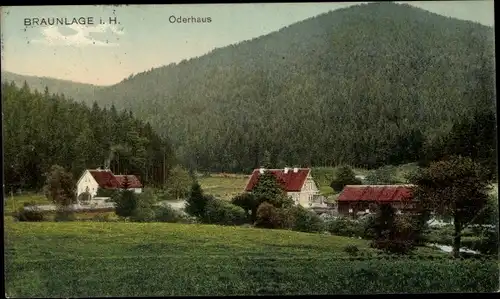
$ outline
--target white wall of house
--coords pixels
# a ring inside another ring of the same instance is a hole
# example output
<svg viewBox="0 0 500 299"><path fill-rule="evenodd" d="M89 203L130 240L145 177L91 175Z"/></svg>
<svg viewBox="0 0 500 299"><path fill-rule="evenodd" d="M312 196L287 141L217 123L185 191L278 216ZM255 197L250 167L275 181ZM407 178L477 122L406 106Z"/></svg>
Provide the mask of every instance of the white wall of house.
<svg viewBox="0 0 500 299"><path fill-rule="evenodd" d="M97 182L93 177L87 169L82 175L78 181L77 184L77 197L82 193L86 192L87 191L91 194L92 198L96 196L97 192L99 186Z"/></svg>
<svg viewBox="0 0 500 299"><path fill-rule="evenodd" d="M306 208L310 208L312 205L314 200L314 196L319 195L319 190L316 185L311 175L309 174L305 181L303 186L300 192L288 192L287 194L294 200L295 204L301 205L302 206Z"/></svg>

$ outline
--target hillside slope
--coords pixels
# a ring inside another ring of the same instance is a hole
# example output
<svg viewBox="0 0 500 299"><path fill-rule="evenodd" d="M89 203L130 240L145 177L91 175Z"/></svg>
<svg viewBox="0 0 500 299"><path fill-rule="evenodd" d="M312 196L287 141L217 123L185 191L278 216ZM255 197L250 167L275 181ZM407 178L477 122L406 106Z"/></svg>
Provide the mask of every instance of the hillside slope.
<svg viewBox="0 0 500 299"><path fill-rule="evenodd" d="M424 143L438 135L446 133L457 119L470 116L477 108L489 109L494 101L493 68L493 29L475 23L448 18L406 5L387 3L372 3L333 11L289 26L271 34L212 51L204 56L144 72L115 85L96 91L95 98L100 104L132 109L137 116L150 122L159 133L168 135L174 144L178 155L185 164L200 169L216 171L248 172L251 168L269 163L276 167L299 165L327 166L345 163L366 167L417 161Z"/></svg>
<svg viewBox="0 0 500 299"><path fill-rule="evenodd" d="M47 77L21 75L5 71L1 71L1 82L14 82L18 87L22 87L25 81L29 85L31 89L43 92L47 86L50 93L61 94L87 103L91 103L95 97L95 92L105 87L65 80L56 79Z"/></svg>

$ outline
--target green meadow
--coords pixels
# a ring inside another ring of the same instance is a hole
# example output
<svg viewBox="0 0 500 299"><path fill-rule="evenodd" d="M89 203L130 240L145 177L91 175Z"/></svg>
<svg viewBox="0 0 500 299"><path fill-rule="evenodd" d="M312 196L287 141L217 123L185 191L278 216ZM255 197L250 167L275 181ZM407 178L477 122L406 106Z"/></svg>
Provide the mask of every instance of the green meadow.
<svg viewBox="0 0 500 299"><path fill-rule="evenodd" d="M215 295L309 294L332 294L418 292L445 292L492 291L498 286L498 267L495 261L450 260L446 254L423 247L413 255L401 258L382 255L369 247L368 241L328 235L303 233L280 230L266 230L252 228L186 224L107 222L42 222L36 223L14 222L10 216L5 223L6 294L10 297L70 297L125 296ZM354 257L343 250L347 245L356 245L360 251Z"/></svg>

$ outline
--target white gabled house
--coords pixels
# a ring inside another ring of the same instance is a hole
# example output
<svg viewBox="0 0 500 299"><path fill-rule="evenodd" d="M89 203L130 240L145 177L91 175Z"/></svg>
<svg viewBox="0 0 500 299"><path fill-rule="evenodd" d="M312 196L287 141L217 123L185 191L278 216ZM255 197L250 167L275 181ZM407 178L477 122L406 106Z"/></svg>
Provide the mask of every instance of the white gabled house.
<svg viewBox="0 0 500 299"><path fill-rule="evenodd" d="M77 198L80 199L80 195L86 192L90 193L90 201L86 204L101 204L108 198L104 197L96 197L99 188L108 189L121 189L125 180L126 176L129 184L128 188L132 190L136 193L142 193L142 185L138 178L134 175L114 175L110 170L96 169L94 170L85 170L81 177L77 182Z"/></svg>
<svg viewBox="0 0 500 299"><path fill-rule="evenodd" d="M318 188L312 177L310 168L295 168L273 169L267 169L262 168L254 170L245 188L245 192L251 192L253 188L256 184L260 175L267 171L271 172L279 181L289 197L290 197L294 200L295 204L300 205L306 208L319 207L326 207L326 202L323 201Z"/></svg>

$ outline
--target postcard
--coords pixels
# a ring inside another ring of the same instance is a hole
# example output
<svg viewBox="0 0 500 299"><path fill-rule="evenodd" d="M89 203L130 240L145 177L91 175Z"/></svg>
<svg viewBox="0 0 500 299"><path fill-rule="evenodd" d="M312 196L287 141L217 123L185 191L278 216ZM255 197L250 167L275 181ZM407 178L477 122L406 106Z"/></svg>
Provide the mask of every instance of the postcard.
<svg viewBox="0 0 500 299"><path fill-rule="evenodd" d="M493 1L415 1L407 2L373 2L69 6L1 7L3 145L5 262L6 297L98 297L381 294L402 293L494 292L499 289L498 264L498 191L494 30Z"/></svg>

